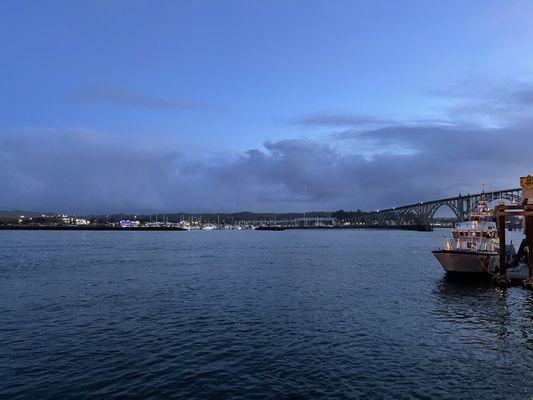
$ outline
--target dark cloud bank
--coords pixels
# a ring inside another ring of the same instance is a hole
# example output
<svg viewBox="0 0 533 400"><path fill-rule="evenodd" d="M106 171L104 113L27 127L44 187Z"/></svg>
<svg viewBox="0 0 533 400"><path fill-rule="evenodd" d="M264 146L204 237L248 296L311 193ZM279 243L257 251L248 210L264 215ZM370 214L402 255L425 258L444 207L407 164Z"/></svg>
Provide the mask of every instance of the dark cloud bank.
<svg viewBox="0 0 533 400"><path fill-rule="evenodd" d="M121 142L104 135L81 131L55 132L29 131L0 134L0 209L29 209L86 213L90 212L215 211L285 211L351 209L375 209L479 190L483 182L491 189L502 189L517 186L517 177L533 172L533 147L529 144L533 135L533 118L529 117L531 100L525 90L513 98L512 110L492 99L491 117L498 117L499 125L485 126L458 122L405 124L380 119L377 127L361 127L361 121L365 123L378 121L374 119L329 115L298 121L302 124L330 128L324 140L292 139L265 142L262 147L231 156L219 157L206 155L202 158L194 160L168 148Z"/></svg>

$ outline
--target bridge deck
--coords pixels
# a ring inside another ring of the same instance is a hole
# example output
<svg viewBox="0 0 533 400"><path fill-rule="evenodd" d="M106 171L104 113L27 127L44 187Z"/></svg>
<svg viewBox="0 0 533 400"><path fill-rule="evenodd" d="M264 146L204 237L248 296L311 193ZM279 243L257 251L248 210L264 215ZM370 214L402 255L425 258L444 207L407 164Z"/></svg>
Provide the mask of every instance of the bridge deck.
<svg viewBox="0 0 533 400"><path fill-rule="evenodd" d="M416 215L416 223L429 223L429 221L440 207L446 205L454 212L458 220L463 220L478 203L481 200L487 200L491 201L499 199L505 199L515 201L521 203L521 188L511 189L473 194L462 195L417 203L372 211L367 214L367 222L372 221L378 221L383 222L391 217L398 222L406 222L407 217L411 222Z"/></svg>

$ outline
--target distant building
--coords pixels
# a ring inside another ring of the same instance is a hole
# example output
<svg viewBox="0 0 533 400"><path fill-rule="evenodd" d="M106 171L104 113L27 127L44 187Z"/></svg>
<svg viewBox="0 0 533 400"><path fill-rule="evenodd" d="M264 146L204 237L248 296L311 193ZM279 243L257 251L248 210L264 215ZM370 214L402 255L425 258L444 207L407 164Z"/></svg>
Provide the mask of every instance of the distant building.
<svg viewBox="0 0 533 400"><path fill-rule="evenodd" d="M121 220L119 223L122 228L134 228L139 226L140 224L140 222L139 221L125 220Z"/></svg>
<svg viewBox="0 0 533 400"><path fill-rule="evenodd" d="M84 225L89 225L90 221L86 219L83 219L70 216L66 215L60 215L61 220L64 224L71 225L75 225L79 226Z"/></svg>

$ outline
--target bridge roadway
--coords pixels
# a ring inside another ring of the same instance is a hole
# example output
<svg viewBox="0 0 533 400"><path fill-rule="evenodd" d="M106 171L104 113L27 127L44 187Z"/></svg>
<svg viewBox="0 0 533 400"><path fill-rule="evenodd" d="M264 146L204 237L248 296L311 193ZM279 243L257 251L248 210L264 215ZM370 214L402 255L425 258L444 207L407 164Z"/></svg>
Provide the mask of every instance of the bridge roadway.
<svg viewBox="0 0 533 400"><path fill-rule="evenodd" d="M497 200L507 200L515 204L521 204L522 201L521 188L512 189L474 194L460 195L456 197L452 197L424 202L386 209L373 211L366 214L365 219L365 224L387 225L391 224L404 225L416 224L419 225L428 225L435 214L440 207L447 206L454 213L458 221L464 221L467 217L472 209L475 209L480 200L484 200L490 202Z"/></svg>

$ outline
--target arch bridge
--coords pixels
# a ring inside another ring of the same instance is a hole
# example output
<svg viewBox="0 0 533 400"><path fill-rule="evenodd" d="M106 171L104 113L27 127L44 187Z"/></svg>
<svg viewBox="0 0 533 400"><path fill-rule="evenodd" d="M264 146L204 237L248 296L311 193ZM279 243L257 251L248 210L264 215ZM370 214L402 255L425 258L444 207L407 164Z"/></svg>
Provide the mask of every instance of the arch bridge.
<svg viewBox="0 0 533 400"><path fill-rule="evenodd" d="M456 197L452 197L413 204L381 210L372 211L367 213L364 220L365 224L374 224L385 225L389 224L406 225L428 225L435 214L441 207L446 206L453 212L458 221L464 221L468 215L478 204L482 200L490 202L497 200L507 200L515 204L522 204L522 193L520 188L512 189L474 194L460 195Z"/></svg>

